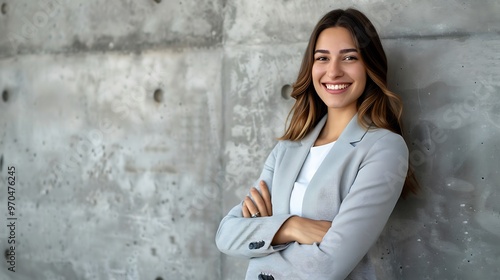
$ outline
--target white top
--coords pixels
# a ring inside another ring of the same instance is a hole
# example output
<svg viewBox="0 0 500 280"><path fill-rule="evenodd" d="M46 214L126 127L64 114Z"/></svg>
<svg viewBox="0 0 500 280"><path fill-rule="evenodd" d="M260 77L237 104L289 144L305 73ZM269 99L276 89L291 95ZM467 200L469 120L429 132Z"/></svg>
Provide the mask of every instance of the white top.
<svg viewBox="0 0 500 280"><path fill-rule="evenodd" d="M290 214L295 215L302 216L302 205L306 189L314 175L328 153L331 149L335 142L335 141L324 145L311 147L307 157L303 165L295 183L291 194L290 201Z"/></svg>

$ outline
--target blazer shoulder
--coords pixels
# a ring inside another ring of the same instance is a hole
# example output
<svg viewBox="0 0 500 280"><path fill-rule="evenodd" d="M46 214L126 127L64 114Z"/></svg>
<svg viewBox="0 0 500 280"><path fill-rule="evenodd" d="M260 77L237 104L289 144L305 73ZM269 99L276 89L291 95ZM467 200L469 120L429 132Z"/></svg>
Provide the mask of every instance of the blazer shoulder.
<svg viewBox="0 0 500 280"><path fill-rule="evenodd" d="M277 149L285 149L287 148L301 146L301 142L300 141L284 140L279 140L276 146Z"/></svg>
<svg viewBox="0 0 500 280"><path fill-rule="evenodd" d="M368 130L362 142L370 146L376 144L374 143L380 144L384 144L389 146L396 145L402 145L405 147L407 147L406 143L403 137L399 134L393 132L387 129L381 128L373 128Z"/></svg>

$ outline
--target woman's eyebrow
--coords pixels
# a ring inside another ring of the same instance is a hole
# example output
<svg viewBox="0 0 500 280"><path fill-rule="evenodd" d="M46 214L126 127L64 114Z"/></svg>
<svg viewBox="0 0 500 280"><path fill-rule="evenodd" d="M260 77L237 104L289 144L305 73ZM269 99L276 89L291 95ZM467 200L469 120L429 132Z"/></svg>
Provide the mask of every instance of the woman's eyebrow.
<svg viewBox="0 0 500 280"><path fill-rule="evenodd" d="M330 54L330 51L321 49L317 49L319 50L315 50L314 54L318 53L329 54Z"/></svg>
<svg viewBox="0 0 500 280"><path fill-rule="evenodd" d="M351 49L341 49L339 52L339 54L343 54L353 52L358 52L357 49L353 48L349 48ZM314 54L319 53L330 54L330 51L322 49L317 49L319 50L315 50Z"/></svg>
<svg viewBox="0 0 500 280"><path fill-rule="evenodd" d="M339 51L339 54L342 54L352 52L358 52L357 49L352 48L350 49L343 49Z"/></svg>

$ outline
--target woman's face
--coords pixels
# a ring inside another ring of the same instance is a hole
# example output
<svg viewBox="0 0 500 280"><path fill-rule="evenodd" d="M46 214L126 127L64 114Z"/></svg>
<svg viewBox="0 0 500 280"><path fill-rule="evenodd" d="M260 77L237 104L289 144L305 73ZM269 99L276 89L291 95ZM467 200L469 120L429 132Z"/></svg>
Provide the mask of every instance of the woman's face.
<svg viewBox="0 0 500 280"><path fill-rule="evenodd" d="M323 30L320 34L317 41L314 56L314 61L312 69L312 78L314 87L318 95L328 108L328 111L334 110L338 111L351 110L357 111L356 102L363 92L366 84L366 70L363 62L349 31L341 27L334 27Z"/></svg>

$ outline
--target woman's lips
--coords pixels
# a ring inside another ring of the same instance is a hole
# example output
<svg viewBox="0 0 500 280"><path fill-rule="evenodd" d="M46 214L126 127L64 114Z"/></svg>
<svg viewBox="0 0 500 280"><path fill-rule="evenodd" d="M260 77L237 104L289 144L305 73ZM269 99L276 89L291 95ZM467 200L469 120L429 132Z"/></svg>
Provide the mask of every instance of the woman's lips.
<svg viewBox="0 0 500 280"><path fill-rule="evenodd" d="M336 94L344 92L351 84L347 83L336 83L338 84L323 83L323 85L327 91L327 92Z"/></svg>

